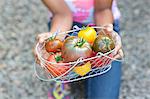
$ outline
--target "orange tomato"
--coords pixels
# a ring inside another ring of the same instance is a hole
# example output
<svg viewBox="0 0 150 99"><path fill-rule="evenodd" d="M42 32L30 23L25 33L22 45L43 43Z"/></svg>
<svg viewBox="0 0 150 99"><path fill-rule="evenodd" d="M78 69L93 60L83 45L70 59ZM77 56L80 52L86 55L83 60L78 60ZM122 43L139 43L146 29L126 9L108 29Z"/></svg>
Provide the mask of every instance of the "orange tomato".
<svg viewBox="0 0 150 99"><path fill-rule="evenodd" d="M50 38L48 39L47 40L45 46L45 48L47 52L55 52L60 51L61 48L63 43L61 43L63 42L58 39Z"/></svg>

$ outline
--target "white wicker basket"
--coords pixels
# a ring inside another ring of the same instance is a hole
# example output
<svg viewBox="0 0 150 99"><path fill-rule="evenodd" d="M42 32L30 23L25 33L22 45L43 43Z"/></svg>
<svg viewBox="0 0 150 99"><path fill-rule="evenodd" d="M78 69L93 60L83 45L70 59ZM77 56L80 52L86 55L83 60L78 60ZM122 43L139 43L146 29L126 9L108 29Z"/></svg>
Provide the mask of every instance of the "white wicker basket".
<svg viewBox="0 0 150 99"><path fill-rule="evenodd" d="M111 68L111 64L114 59L113 58L113 51L115 50L112 50L104 54L100 52L97 53L96 56L90 58L84 59L81 56L77 61L66 63L56 63L50 62L45 59L42 54L43 54L42 50L44 50L44 45L38 43L35 48L35 50L40 61L40 65L35 63L34 66L36 76L41 80L46 81L55 81L63 83L71 82L76 81L87 78L92 77L103 74L110 70ZM84 64L89 61L90 61L91 65L91 70L86 75L82 76L81 76L74 72L74 68L77 66L81 66L79 65ZM59 33L59 35L66 33L77 32L82 29L80 28L74 28L73 30L62 33ZM94 28L98 28L100 29L104 27L92 27ZM62 68L59 68L60 67Z"/></svg>

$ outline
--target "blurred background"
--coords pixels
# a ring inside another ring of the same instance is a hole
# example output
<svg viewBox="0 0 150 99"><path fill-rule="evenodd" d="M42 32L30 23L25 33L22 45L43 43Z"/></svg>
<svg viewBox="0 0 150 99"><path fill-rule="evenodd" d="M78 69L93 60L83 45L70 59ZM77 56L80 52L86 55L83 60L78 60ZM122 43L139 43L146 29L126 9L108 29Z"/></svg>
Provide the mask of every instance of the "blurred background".
<svg viewBox="0 0 150 99"><path fill-rule="evenodd" d="M34 58L32 53L32 49L34 45L36 35L39 33L48 31L47 24L48 17L47 15L48 11L44 5L42 4L41 0L0 0L0 99L47 99L47 91L49 87L49 82L43 82L36 78L33 70ZM121 23L121 33L125 55L125 61L123 62L123 66L122 70L123 72L121 89L120 94L120 99L150 99L150 43L149 45L150 39L150 0L118 0L118 5L122 14Z"/></svg>

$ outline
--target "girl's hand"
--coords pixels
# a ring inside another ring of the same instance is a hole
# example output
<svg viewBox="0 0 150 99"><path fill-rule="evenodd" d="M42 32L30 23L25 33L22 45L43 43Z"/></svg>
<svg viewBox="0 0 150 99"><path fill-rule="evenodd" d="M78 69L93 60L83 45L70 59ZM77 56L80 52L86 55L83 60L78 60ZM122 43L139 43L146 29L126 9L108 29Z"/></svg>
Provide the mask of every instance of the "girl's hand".
<svg viewBox="0 0 150 99"><path fill-rule="evenodd" d="M44 33L42 33L38 35L36 39L37 39L37 42L41 43L45 43L43 42L50 37L54 36L53 35L52 33L48 32ZM56 38L62 40L63 41L65 37L65 35L60 35L62 36L57 35Z"/></svg>
<svg viewBox="0 0 150 99"><path fill-rule="evenodd" d="M42 33L37 35L36 40L36 42L40 43L40 44L44 43L45 40L52 36L53 35L49 32L45 32L47 33ZM33 49L33 53L35 58L36 63L40 64L40 62L38 58L38 56L35 50L35 46ZM37 43L34 45L36 46Z"/></svg>
<svg viewBox="0 0 150 99"><path fill-rule="evenodd" d="M44 43L45 40L52 36L53 35L49 32L45 32L47 33L42 33L37 35L36 40L36 41L40 43Z"/></svg>
<svg viewBox="0 0 150 99"><path fill-rule="evenodd" d="M106 25L104 26L105 28L106 33L110 33L111 36L112 34L112 36L115 41L115 45L114 54L114 58L117 59L122 59L124 55L123 53L122 46L121 37L117 34L119 33L114 32L113 29L113 25L111 24Z"/></svg>

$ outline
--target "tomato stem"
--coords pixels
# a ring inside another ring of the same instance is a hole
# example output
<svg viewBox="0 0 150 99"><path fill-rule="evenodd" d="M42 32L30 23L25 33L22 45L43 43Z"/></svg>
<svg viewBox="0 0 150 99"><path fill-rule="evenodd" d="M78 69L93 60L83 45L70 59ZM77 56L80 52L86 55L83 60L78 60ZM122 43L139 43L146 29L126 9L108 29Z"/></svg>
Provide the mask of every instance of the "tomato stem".
<svg viewBox="0 0 150 99"><path fill-rule="evenodd" d="M49 37L48 39L49 41L54 40L56 36L52 35L54 36Z"/></svg>
<svg viewBox="0 0 150 99"><path fill-rule="evenodd" d="M105 38L104 37L103 41L105 45L108 50L111 50L110 46L110 42L111 42L109 39Z"/></svg>
<svg viewBox="0 0 150 99"><path fill-rule="evenodd" d="M57 62L62 61L64 59L59 55L57 56L55 56L56 63Z"/></svg>
<svg viewBox="0 0 150 99"><path fill-rule="evenodd" d="M85 30L87 28L84 26L80 29Z"/></svg>
<svg viewBox="0 0 150 99"><path fill-rule="evenodd" d="M48 39L49 41L53 40L53 37L49 37Z"/></svg>
<svg viewBox="0 0 150 99"><path fill-rule="evenodd" d="M82 37L77 43L76 46L82 47L82 46L86 41L86 39L85 41Z"/></svg>

